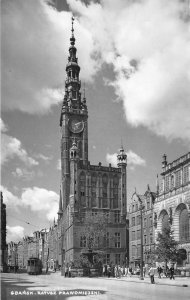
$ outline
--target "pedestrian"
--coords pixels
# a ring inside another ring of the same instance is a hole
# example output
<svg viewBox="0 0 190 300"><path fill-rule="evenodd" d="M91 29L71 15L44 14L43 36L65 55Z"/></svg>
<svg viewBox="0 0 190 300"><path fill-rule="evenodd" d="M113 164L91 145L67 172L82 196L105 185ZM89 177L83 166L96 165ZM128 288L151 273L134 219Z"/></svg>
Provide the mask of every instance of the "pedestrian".
<svg viewBox="0 0 190 300"><path fill-rule="evenodd" d="M118 276L118 267L119 266L115 265L114 270L114 275L116 279Z"/></svg>
<svg viewBox="0 0 190 300"><path fill-rule="evenodd" d="M158 278L162 279L161 278L162 269L160 265L159 265L157 269L158 274Z"/></svg>
<svg viewBox="0 0 190 300"><path fill-rule="evenodd" d="M65 277L68 277L68 266L66 264L65 269Z"/></svg>
<svg viewBox="0 0 190 300"><path fill-rule="evenodd" d="M172 265L169 270L170 272L170 280L172 279L176 279L174 277L174 267Z"/></svg>
<svg viewBox="0 0 190 300"><path fill-rule="evenodd" d="M103 271L102 272L104 277L105 275L105 265L103 265Z"/></svg>
<svg viewBox="0 0 190 300"><path fill-rule="evenodd" d="M166 264L164 275L165 273L166 279L168 277L168 273L169 269L167 265Z"/></svg>
<svg viewBox="0 0 190 300"><path fill-rule="evenodd" d="M68 272L68 277L71 277L71 265L69 265Z"/></svg>
<svg viewBox="0 0 190 300"><path fill-rule="evenodd" d="M155 282L154 277L155 271L153 267L154 266L150 266L149 273L148 273L150 277L151 283L152 284L156 283Z"/></svg>
<svg viewBox="0 0 190 300"><path fill-rule="evenodd" d="M107 269L107 274L108 278L110 278L111 272L111 268L108 264Z"/></svg>
<svg viewBox="0 0 190 300"><path fill-rule="evenodd" d="M131 278L132 272L132 267L129 267L129 274Z"/></svg>
<svg viewBox="0 0 190 300"><path fill-rule="evenodd" d="M126 265L125 270L125 275L126 277L128 273L128 269Z"/></svg>

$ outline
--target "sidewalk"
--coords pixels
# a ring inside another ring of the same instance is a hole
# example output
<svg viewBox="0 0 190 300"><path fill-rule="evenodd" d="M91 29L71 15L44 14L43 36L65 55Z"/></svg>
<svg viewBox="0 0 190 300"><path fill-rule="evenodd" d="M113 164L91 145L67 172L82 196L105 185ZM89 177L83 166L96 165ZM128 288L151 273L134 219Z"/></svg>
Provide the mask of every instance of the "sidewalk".
<svg viewBox="0 0 190 300"><path fill-rule="evenodd" d="M170 279L165 277L161 278L161 279L156 276L155 277L155 284L162 285L188 287L190 287L190 277L175 277L175 280L170 280ZM99 279L112 280L131 282L142 283L147 284L151 284L150 281L150 279L148 275L143 279L145 280L140 280L139 276L135 275L132 275L130 278L129 274L127 277L124 276L120 278L110 277L111 278L105 277L94 277L94 278ZM61 278L61 272L59 271L55 273L51 273L51 276L60 276ZM87 277L74 277L77 278L89 278ZM92 280L93 278L93 277L91 277Z"/></svg>
<svg viewBox="0 0 190 300"><path fill-rule="evenodd" d="M168 278L161 278L161 279L156 276L155 279L155 284L161 285L165 285L176 286L190 287L190 277L175 277L175 280L171 280ZM107 280L119 280L129 282L134 282L138 283L151 284L150 281L150 279L148 275L147 274L143 281L138 277L140 276L132 275L130 278L130 276L118 278L113 278L113 277Z"/></svg>

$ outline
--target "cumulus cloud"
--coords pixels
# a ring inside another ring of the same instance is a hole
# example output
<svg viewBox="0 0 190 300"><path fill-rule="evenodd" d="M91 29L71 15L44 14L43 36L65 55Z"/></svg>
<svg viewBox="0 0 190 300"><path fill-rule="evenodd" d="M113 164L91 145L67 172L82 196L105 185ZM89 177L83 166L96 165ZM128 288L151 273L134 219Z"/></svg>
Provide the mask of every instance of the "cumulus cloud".
<svg viewBox="0 0 190 300"><path fill-rule="evenodd" d="M190 43L189 36L190 32L188 16L189 8L186 1L172 0L173 1L155 0L132 1L120 0L116 1L108 0L104 0L99 3L91 3L86 5L80 1L72 0L67 0L71 8L75 13L79 15L79 21L85 27L90 29L94 42L94 47L101 58L102 62L112 65L115 73L115 80L109 83L114 86L117 97L122 101L127 121L133 126L143 125L158 135L162 135L169 139L180 138L186 140L190 140L190 70Z"/></svg>
<svg viewBox="0 0 190 300"><path fill-rule="evenodd" d="M24 206L28 206L33 211L42 211L47 214L46 215L48 220L53 220L54 217L56 217L58 209L59 195L54 192L55 191L50 191L42 188L34 187L32 188L25 188L23 191L21 198L22 203Z"/></svg>
<svg viewBox="0 0 190 300"><path fill-rule="evenodd" d="M20 240L24 237L24 227L20 226L12 226L12 227L7 225L6 227L7 231L7 242L12 242L10 241L18 242Z"/></svg>
<svg viewBox="0 0 190 300"><path fill-rule="evenodd" d="M11 193L6 187L2 186L0 186L0 188L3 194L3 200L6 205L10 207L14 207L22 205L21 204L21 200L16 196Z"/></svg>
<svg viewBox="0 0 190 300"><path fill-rule="evenodd" d="M127 157L127 165L131 168L129 169L134 169L136 165L137 166L144 166L146 165L146 161L138 155L131 150L130 149L127 153L126 151ZM111 154L107 153L106 157L106 161L109 163L110 163L115 167L117 167L117 157L118 153Z"/></svg>
<svg viewBox="0 0 190 300"><path fill-rule="evenodd" d="M14 137L8 135L4 132L8 130L7 129L3 121L1 119L1 128L2 132L1 137L1 164L4 164L11 159L15 158L16 157L18 158L28 166L30 167L39 164L36 160L29 156L27 152L22 146L21 141Z"/></svg>
<svg viewBox="0 0 190 300"><path fill-rule="evenodd" d="M65 67L66 62L67 62L71 24L71 13L66 11L58 12L44 0L35 1L31 0L26 1L20 0L7 0L2 2L2 91L3 107L7 109L18 109L24 112L33 113L46 113L54 105L63 99L63 93L62 89L64 85ZM82 28L76 19L75 24L75 33L76 39L80 30L80 42L77 41L77 48L80 55L80 66L86 71L80 75L82 79L84 75L86 81L90 80L96 71L96 62L90 58L93 51L93 41L88 30Z"/></svg>
<svg viewBox="0 0 190 300"><path fill-rule="evenodd" d="M4 201L7 206L18 208L22 205L22 208L30 208L31 210L32 211L42 213L45 215L48 220L52 220L57 217L59 199L59 195L53 191L49 191L49 190L37 187L29 188L24 188L20 197L18 197L14 195L5 187L1 186L1 191L2 189Z"/></svg>

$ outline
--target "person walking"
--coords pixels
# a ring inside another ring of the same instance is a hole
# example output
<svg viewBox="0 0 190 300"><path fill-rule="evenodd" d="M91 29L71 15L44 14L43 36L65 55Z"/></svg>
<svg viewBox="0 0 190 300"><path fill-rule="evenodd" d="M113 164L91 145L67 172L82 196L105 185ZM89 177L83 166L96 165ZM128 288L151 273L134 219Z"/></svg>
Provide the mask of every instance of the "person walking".
<svg viewBox="0 0 190 300"><path fill-rule="evenodd" d="M68 266L66 264L65 269L65 277L68 277Z"/></svg>
<svg viewBox="0 0 190 300"><path fill-rule="evenodd" d="M158 278L162 279L161 278L162 269L160 265L159 265L157 269L158 274Z"/></svg>
<svg viewBox="0 0 190 300"><path fill-rule="evenodd" d="M176 279L174 277L174 267L172 265L169 270L170 272L170 280L172 279Z"/></svg>
<svg viewBox="0 0 190 300"><path fill-rule="evenodd" d="M131 277L133 270L132 272L132 267L130 265L129 269L129 273L130 277Z"/></svg>
<svg viewBox="0 0 190 300"><path fill-rule="evenodd" d="M110 278L111 272L111 268L108 264L107 269L107 274L108 278Z"/></svg>
<svg viewBox="0 0 190 300"><path fill-rule="evenodd" d="M103 276L105 276L105 265L103 265L103 270L102 273L103 271Z"/></svg>
<svg viewBox="0 0 190 300"><path fill-rule="evenodd" d="M153 267L152 265L149 270L149 274L151 282L151 284L154 284L155 282L154 278L155 272L154 268Z"/></svg>

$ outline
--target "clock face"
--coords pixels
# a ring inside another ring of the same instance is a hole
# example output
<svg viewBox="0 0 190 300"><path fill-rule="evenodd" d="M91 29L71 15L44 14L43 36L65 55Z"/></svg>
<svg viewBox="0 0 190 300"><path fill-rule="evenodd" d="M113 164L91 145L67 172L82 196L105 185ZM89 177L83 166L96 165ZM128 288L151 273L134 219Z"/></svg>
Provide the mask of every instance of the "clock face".
<svg viewBox="0 0 190 300"><path fill-rule="evenodd" d="M69 127L70 131L72 131L74 133L79 133L83 130L84 126L84 122L77 119L71 119L69 122Z"/></svg>

